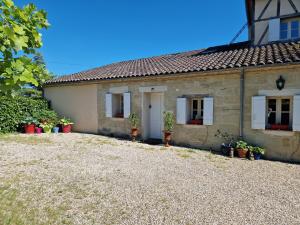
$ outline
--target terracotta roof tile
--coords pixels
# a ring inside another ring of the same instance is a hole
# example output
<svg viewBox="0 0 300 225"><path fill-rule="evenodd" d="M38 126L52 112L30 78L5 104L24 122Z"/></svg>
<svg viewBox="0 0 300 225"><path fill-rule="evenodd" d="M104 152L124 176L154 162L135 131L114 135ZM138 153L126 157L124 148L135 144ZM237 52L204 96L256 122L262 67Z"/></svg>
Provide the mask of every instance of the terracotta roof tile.
<svg viewBox="0 0 300 225"><path fill-rule="evenodd" d="M45 83L50 84L85 81L110 79L149 76L156 76L166 74L172 74L192 72L196 71L217 70L238 67L244 67L275 64L283 63L300 62L300 41L294 42L282 42L269 44L261 46L250 46L249 42L243 42L231 45L212 47L207 49L197 50L186 52L159 56L116 63L85 71L65 76L60 76Z"/></svg>

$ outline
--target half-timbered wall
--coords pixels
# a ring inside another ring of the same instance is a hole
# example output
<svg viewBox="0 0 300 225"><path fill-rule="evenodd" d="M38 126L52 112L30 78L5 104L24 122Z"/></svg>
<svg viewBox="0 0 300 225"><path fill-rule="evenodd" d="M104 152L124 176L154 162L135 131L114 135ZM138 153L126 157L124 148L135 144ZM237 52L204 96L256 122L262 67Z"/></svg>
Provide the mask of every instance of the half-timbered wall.
<svg viewBox="0 0 300 225"><path fill-rule="evenodd" d="M256 45L265 44L272 41L278 41L274 39L274 32L275 34L275 39L280 40L279 36L280 28L280 21L287 20L294 18L300 18L300 0L254 0L254 7L251 9L253 17L248 19L254 20L251 22L254 23L254 29L249 33L253 32L252 36L249 37L253 39L252 42ZM270 20L275 20L273 22Z"/></svg>

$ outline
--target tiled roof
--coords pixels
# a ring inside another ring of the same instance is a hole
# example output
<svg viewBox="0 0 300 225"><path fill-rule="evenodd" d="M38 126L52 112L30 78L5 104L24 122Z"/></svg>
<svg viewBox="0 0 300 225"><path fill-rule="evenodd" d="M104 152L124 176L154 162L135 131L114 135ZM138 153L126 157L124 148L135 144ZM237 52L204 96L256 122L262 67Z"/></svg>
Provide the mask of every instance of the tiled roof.
<svg viewBox="0 0 300 225"><path fill-rule="evenodd" d="M127 61L112 64L89 70L77 73L71 75L61 76L47 82L46 84L86 81L112 79L148 76L155 76L167 74L188 73L186 72L204 71L226 69L231 68L246 67L271 64L282 64L287 63L300 62L300 41L296 41L294 42L281 42L269 44L261 46L250 46L249 42L243 42L231 45L218 46L205 49L180 53Z"/></svg>

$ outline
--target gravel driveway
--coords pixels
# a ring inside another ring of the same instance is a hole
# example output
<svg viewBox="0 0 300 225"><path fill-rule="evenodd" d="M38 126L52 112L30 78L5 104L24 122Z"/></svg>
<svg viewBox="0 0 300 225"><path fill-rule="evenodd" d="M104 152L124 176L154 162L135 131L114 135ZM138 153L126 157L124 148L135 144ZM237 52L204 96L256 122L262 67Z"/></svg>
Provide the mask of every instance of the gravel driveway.
<svg viewBox="0 0 300 225"><path fill-rule="evenodd" d="M100 136L74 133L70 134L31 136L20 135L0 136L0 224L173 224L239 224L300 224L300 165L295 165L277 162L231 159L206 152L174 147L167 149L161 146L153 146L108 138Z"/></svg>

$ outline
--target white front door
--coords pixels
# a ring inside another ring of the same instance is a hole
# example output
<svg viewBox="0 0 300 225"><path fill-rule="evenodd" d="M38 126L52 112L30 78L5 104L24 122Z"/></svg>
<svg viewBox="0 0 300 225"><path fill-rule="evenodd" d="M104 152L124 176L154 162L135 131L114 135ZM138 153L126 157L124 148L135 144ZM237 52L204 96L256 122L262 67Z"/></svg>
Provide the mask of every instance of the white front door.
<svg viewBox="0 0 300 225"><path fill-rule="evenodd" d="M150 98L150 138L157 139L162 139L162 132L163 126L162 128L163 120L163 94L161 93L151 93Z"/></svg>

